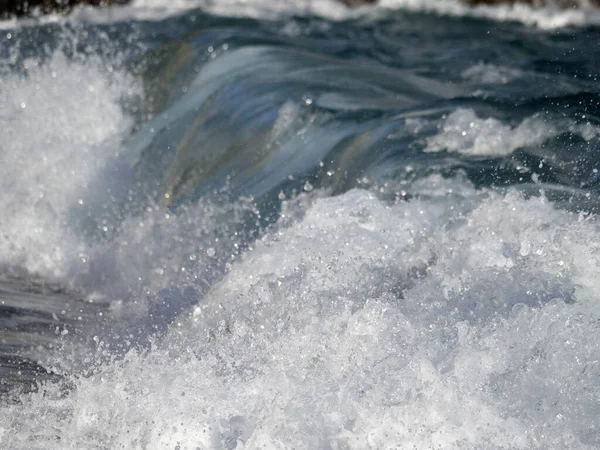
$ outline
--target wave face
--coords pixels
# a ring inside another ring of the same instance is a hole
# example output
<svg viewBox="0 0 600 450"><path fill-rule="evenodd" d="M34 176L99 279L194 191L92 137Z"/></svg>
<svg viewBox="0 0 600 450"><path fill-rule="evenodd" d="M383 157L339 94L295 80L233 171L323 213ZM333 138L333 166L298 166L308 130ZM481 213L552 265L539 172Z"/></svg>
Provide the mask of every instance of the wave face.
<svg viewBox="0 0 600 450"><path fill-rule="evenodd" d="M482 7L451 17L429 12L423 1L401 10L370 9L371 13L331 9L328 16L297 3L284 14L204 9L157 10L159 3L92 12L81 10L65 21L3 23L0 74L1 169L0 266L0 441L2 448L357 449L373 448L522 449L549 448L592 449L600 447L600 308L598 300L600 171L600 92L597 81L600 30L590 25L549 31L479 17ZM119 20L106 16L130 11Z"/></svg>

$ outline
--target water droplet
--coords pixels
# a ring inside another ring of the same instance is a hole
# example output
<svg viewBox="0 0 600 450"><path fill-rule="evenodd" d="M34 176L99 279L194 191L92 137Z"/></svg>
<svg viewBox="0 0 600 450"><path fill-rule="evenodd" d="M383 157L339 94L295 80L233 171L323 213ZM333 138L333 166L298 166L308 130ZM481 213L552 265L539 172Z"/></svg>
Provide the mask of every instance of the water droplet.
<svg viewBox="0 0 600 450"><path fill-rule="evenodd" d="M522 241L521 243L520 250L519 252L521 256L525 256L529 255L531 248L531 244L528 242L530 241Z"/></svg>

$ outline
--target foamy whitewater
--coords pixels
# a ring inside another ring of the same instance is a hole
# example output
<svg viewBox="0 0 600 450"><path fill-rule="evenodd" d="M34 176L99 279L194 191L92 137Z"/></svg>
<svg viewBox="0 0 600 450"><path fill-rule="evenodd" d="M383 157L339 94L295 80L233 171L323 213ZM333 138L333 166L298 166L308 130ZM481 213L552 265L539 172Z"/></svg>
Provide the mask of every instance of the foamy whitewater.
<svg viewBox="0 0 600 450"><path fill-rule="evenodd" d="M0 268L0 449L600 449L600 225L597 216L600 199L600 90L597 85L600 33L598 11L499 6L470 8L451 1L383 1L381 6L350 10L330 2L139 2L106 10L78 9L71 16L3 22L0 38Z"/></svg>

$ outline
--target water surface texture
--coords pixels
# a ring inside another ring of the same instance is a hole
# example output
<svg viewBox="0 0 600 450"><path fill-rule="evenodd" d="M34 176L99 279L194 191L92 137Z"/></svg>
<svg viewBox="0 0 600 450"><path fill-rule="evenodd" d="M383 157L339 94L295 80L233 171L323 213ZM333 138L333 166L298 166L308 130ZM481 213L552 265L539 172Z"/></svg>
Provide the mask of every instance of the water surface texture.
<svg viewBox="0 0 600 450"><path fill-rule="evenodd" d="M525 6L468 7L453 1L383 1L380 6L350 10L329 1L138 2L105 10L78 9L69 16L0 23L0 447L10 449L502 449L600 449L600 223L600 86L600 14L594 10L533 9Z"/></svg>

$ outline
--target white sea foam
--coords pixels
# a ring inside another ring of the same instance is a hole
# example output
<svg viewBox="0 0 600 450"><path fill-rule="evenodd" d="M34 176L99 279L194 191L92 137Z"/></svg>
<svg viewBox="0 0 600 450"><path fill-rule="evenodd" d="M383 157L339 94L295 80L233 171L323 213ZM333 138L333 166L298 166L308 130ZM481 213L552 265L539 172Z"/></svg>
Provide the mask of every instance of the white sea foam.
<svg viewBox="0 0 600 450"><path fill-rule="evenodd" d="M95 57L68 59L59 51L46 62L25 61L23 73L18 74L11 70L0 76L0 126L3 131L0 156L0 189L5 193L0 200L0 267L63 283L117 300L136 292L154 293L165 287L181 284L184 280L205 286L212 275L213 260L226 261L235 255L236 240L230 235L226 243L219 243L215 220L223 230L251 207L243 201L230 207L217 208L209 202L201 202L173 213L151 203L137 213L126 213L124 219L108 220L118 208L129 209L128 192L133 188L131 158L122 157L125 150L123 141L130 133L134 121L122 106L142 94L139 84L132 76ZM187 272L192 266L204 268L193 273ZM206 250L214 247L217 253L211 257ZM117 236L112 239L98 239L98 236Z"/></svg>
<svg viewBox="0 0 600 450"><path fill-rule="evenodd" d="M522 3L509 4L505 3L491 6L487 5L469 6L457 0L381 0L380 6L384 8L399 9L421 12L430 12L445 15L461 17L476 17L499 21L513 21L545 29L552 29L570 26L584 26L600 23L600 14L598 10L585 7L578 9L556 9L551 2L547 2L549 6L541 7L535 7Z"/></svg>
<svg viewBox="0 0 600 450"><path fill-rule="evenodd" d="M216 0L134 0L131 4L123 6L114 6L100 10L84 6L75 9L66 20L82 20L96 22L111 22L127 20L159 20L195 9L201 9L217 15L273 19L295 15L315 15L334 20L341 20L357 17L376 17L390 10L400 10L438 14L446 16L483 18L496 21L513 21L544 29L553 29L574 26L600 25L600 13L599 9L587 7L585 1L581 1L582 7L578 9L561 9L553 6L551 1L547 2L547 6L535 7L525 4L509 4L469 6L459 0L381 0L375 5L368 5L357 8L349 8L335 0ZM14 19L0 22L0 29L10 29L20 24L61 22L65 20L64 16L53 14L40 18L15 21Z"/></svg>
<svg viewBox="0 0 600 450"><path fill-rule="evenodd" d="M10 73L0 78L0 125L3 131L0 156L0 187L4 194L0 201L2 212L0 219L0 264L5 265L20 265L31 271L50 277L63 276L75 261L86 261L87 249L71 232L67 225L69 211L83 202L82 195L94 178L119 151L121 138L133 123L122 111L119 101L136 87L131 78L92 58L84 62L69 61L63 54L57 53L48 62L25 61L22 74Z"/></svg>
<svg viewBox="0 0 600 450"><path fill-rule="evenodd" d="M588 8L563 10L550 7L535 8L526 4L486 6L469 6L458 0L380 0L376 6L367 6L356 9L350 9L333 0L285 0L274 2L267 0L227 0L215 2L206 0L181 0L167 4L162 0L135 0L133 6L135 10L149 18L154 14L174 13L198 7L215 14L231 16L236 15L260 18L294 14L314 14L337 20L366 15L376 15L387 10L404 10L462 17L479 17L493 20L522 22L524 24L546 29L560 28L567 26L582 26L600 23L600 11Z"/></svg>
<svg viewBox="0 0 600 450"><path fill-rule="evenodd" d="M542 144L546 140L565 132L570 132L579 135L586 140L594 138L599 132L598 127L588 123L582 124L562 120L545 120L535 116L525 119L515 128L492 117L484 119L477 116L473 110L461 108L451 113L443 119L439 126L440 132L427 140L425 151L430 152L446 151L476 156L505 156L522 147Z"/></svg>
<svg viewBox="0 0 600 450"><path fill-rule="evenodd" d="M302 220L273 230L241 258L192 315L176 321L166 339L145 355L133 354L90 377L73 380L77 387L66 397L53 398L52 390L23 399L25 404L10 406L0 418L0 438L6 448L72 448L270 448L274 449L303 448L553 448L592 449L600 445L600 433L597 428L600 357L597 292L600 248L596 221L558 210L542 198L526 200L518 193L477 192L464 181L431 177L412 186L422 198L387 206L365 191L352 191L338 197L315 199Z"/></svg>

